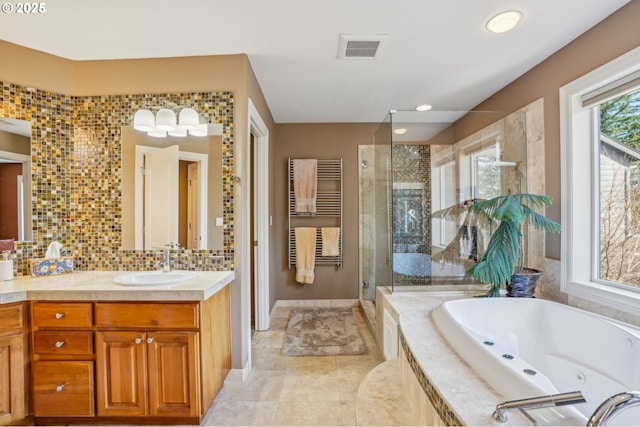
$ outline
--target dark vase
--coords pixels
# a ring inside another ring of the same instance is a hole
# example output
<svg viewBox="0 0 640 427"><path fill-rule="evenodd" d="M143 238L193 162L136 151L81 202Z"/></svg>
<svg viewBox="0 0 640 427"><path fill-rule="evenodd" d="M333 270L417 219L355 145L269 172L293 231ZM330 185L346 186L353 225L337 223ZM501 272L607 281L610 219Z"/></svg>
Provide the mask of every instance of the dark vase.
<svg viewBox="0 0 640 427"><path fill-rule="evenodd" d="M511 282L506 285L507 297L523 297L534 298L535 288L538 280L542 274L541 270L527 268L523 268L520 272L516 273L511 276Z"/></svg>

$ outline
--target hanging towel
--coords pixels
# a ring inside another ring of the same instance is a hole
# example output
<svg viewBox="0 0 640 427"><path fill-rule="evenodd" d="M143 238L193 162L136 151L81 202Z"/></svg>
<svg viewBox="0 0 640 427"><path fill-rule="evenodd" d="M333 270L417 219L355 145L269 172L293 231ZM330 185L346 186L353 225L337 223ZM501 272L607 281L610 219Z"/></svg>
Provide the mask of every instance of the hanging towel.
<svg viewBox="0 0 640 427"><path fill-rule="evenodd" d="M316 242L316 227L295 227L295 234L296 258L296 282L303 284L312 284L314 280L315 252Z"/></svg>
<svg viewBox="0 0 640 427"><path fill-rule="evenodd" d="M339 243L340 231L340 227L321 227L322 243L322 256L339 256L340 252Z"/></svg>
<svg viewBox="0 0 640 427"><path fill-rule="evenodd" d="M293 159L293 179L295 203L295 213L316 213L317 181L317 159Z"/></svg>

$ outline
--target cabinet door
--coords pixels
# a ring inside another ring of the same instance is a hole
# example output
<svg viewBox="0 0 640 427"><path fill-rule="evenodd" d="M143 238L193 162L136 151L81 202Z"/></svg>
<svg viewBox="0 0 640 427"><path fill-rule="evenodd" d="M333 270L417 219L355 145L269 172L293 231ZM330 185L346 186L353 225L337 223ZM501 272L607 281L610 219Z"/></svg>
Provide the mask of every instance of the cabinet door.
<svg viewBox="0 0 640 427"><path fill-rule="evenodd" d="M24 368L25 364L24 345L24 338L22 333L6 336L0 336L0 425L10 424L14 420L18 420L25 417L25 375Z"/></svg>
<svg viewBox="0 0 640 427"><path fill-rule="evenodd" d="M148 415L147 388L147 355L146 334L139 332L116 332L96 332L97 411L99 416L125 416Z"/></svg>
<svg viewBox="0 0 640 427"><path fill-rule="evenodd" d="M193 332L160 332L148 333L149 391L150 415L167 416L198 416L200 411L199 380L199 364L197 355L199 351L198 332Z"/></svg>

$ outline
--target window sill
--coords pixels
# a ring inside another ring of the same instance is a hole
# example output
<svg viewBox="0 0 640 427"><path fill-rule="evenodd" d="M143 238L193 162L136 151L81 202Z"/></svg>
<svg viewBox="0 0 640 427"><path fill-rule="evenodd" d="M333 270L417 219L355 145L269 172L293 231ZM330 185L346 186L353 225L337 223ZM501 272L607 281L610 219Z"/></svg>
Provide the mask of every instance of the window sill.
<svg viewBox="0 0 640 427"><path fill-rule="evenodd" d="M571 282L562 284L562 290L569 295L578 297L591 302L635 316L640 316L640 293L631 291L593 282L581 283Z"/></svg>

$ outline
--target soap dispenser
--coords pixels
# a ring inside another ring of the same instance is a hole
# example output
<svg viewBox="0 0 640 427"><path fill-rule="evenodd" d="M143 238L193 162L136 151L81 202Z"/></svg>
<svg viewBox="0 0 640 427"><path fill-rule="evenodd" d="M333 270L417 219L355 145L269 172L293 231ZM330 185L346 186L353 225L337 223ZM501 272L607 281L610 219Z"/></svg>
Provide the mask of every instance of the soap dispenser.
<svg viewBox="0 0 640 427"><path fill-rule="evenodd" d="M4 281L13 280L14 277L13 272L13 260L9 258L12 251L6 250L2 252L2 258L0 261L0 281Z"/></svg>

